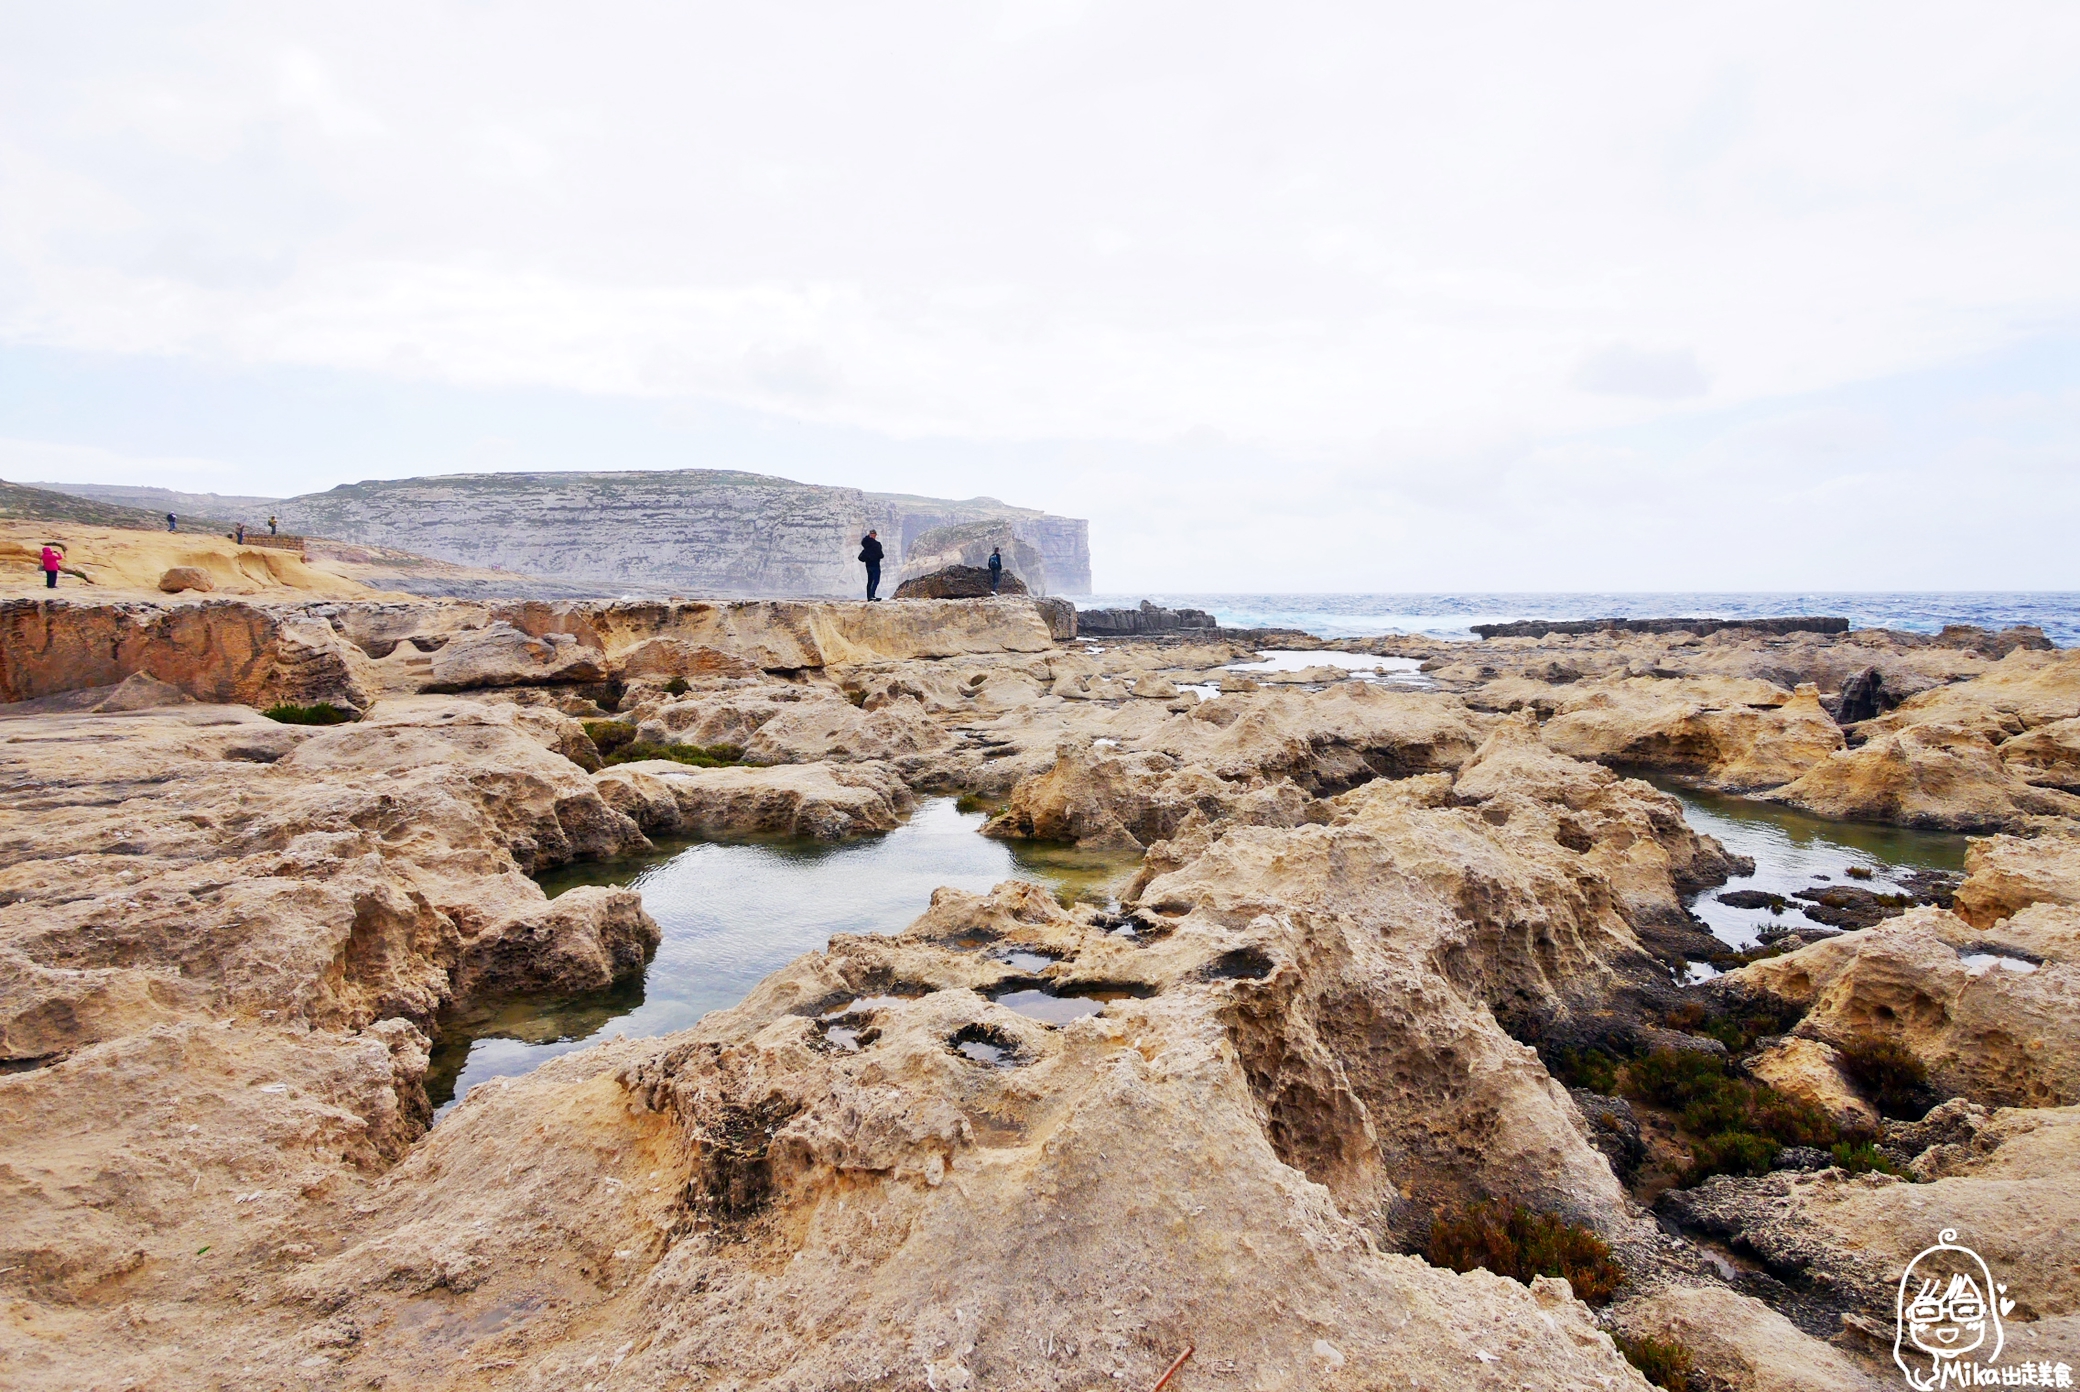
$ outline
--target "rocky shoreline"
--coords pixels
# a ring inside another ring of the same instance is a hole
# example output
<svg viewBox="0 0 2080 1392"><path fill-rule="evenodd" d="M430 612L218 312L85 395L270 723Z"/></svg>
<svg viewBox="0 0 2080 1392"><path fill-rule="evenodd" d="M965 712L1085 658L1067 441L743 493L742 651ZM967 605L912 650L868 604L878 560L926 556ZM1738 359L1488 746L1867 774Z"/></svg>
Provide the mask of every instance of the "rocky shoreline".
<svg viewBox="0 0 2080 1392"><path fill-rule="evenodd" d="M1633 1386L1677 1349L1696 1388L1890 1387L1893 1287L1913 1254L1953 1227L2010 1285L2013 1356L2080 1363L2080 1147L2080 658L2023 633L1607 628L1456 643L1401 638L1278 646L1421 662L1428 690L1334 665L1240 672L1268 643L1181 621L1082 637L1066 601L0 603L0 1255L0 1382L27 1387L1144 1388L1188 1346L1182 1388ZM521 991L598 989L641 973L659 935L635 890L581 887L548 900L529 875L682 835L859 836L893 828L929 793L989 799L988 833L1140 855L1119 902L1061 902L1029 882L938 894L900 934L837 937L679 1035L605 1043L476 1088L430 1132L426 1054L444 1011ZM1640 772L1840 817L1974 834L1961 880L1823 906L1854 923L1732 956L1688 911L1694 895L1753 873ZM1518 1232L1563 1233L1569 1279L1501 1266ZM1025 991L1104 1007L1053 1025L1004 1003ZM1676 972L1716 954L1729 970L1689 989Z"/></svg>

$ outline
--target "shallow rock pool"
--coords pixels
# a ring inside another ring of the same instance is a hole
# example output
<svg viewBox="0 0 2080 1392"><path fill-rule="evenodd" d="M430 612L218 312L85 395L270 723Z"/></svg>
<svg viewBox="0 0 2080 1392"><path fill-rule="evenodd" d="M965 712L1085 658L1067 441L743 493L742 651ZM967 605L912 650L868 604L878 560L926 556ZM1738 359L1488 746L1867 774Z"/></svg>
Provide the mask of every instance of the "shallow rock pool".
<svg viewBox="0 0 2080 1392"><path fill-rule="evenodd" d="M1805 910L1821 911L1816 899L1798 897L1802 891L1816 896L1835 886L1889 897L1914 893L1917 872L1958 872L1963 869L1966 836L1831 820L1772 803L1663 785L1684 803L1685 818L1694 830L1717 838L1729 851L1755 859L1756 873L1701 894L1691 906L1693 914L1730 948L1747 949L1760 943L1769 929L1836 930Z"/></svg>
<svg viewBox="0 0 2080 1392"><path fill-rule="evenodd" d="M908 823L892 832L836 844L789 839L666 844L647 857L567 866L539 877L550 897L582 884L635 887L662 930L662 941L640 981L582 996L522 996L487 1002L443 1018L426 1085L439 1117L472 1087L491 1078L528 1073L549 1059L612 1036L648 1037L687 1028L708 1011L736 1004L767 974L806 952L822 949L833 933L894 933L926 911L932 891L942 885L982 893L1005 879L1023 878L1047 884L1064 898L1104 895L1130 875L1138 857L993 841L977 834L985 815L961 812L951 797L924 801Z"/></svg>

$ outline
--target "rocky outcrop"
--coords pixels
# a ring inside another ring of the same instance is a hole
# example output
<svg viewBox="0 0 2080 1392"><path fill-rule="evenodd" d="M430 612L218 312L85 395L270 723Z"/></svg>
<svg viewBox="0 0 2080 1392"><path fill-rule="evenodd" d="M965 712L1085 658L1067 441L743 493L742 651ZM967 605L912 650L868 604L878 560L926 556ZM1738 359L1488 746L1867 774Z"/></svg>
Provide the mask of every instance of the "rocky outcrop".
<svg viewBox="0 0 2080 1392"><path fill-rule="evenodd" d="M21 702L81 689L114 685L140 671L200 701L254 705L327 702L356 713L373 701L381 681L363 653L321 621L293 611L281 613L233 600L162 607L142 604L82 605L60 600L0 601L0 703Z"/></svg>
<svg viewBox="0 0 2080 1392"><path fill-rule="evenodd" d="M208 573L200 568L188 566L177 566L167 569L159 578L156 588L166 593L178 593L190 591L206 593L214 590L215 585Z"/></svg>
<svg viewBox="0 0 2080 1392"><path fill-rule="evenodd" d="M952 567L985 570L994 549L1004 564L1004 581L1019 580L1021 588L1010 593L1050 594L1045 557L1039 549L1019 536L1011 525L1000 521L970 523L934 529L915 537L905 547L896 598L908 597L903 586L915 580ZM918 597L970 597L965 595L922 595Z"/></svg>
<svg viewBox="0 0 2080 1392"><path fill-rule="evenodd" d="M1191 826L1205 827L1211 824L1293 826L1305 820L1311 798L1288 778L1227 781L1205 769L1160 753L1113 754L1086 744L1068 743L1059 750L1054 768L1019 781L1006 807L984 828L984 834L1004 839L1035 839L1106 849L1142 850L1150 843L1169 840Z"/></svg>
<svg viewBox="0 0 2080 1392"><path fill-rule="evenodd" d="M1020 596L1028 593L1028 588L1018 577L1007 572L1002 575L996 588L992 588L990 574L987 568L954 564L914 576L898 585L893 597L898 600L923 599L979 599L997 595Z"/></svg>
<svg viewBox="0 0 2080 1392"><path fill-rule="evenodd" d="M726 836L774 834L830 841L869 832L894 830L916 805L912 793L895 770L878 763L814 764L753 768L690 768L663 760L619 765L594 776L603 800L651 833L676 836Z"/></svg>
<svg viewBox="0 0 2080 1392"><path fill-rule="evenodd" d="M1632 1339L1650 1338L1682 1349L1691 1361L1691 1387L1704 1378L1727 1392L1889 1392L1897 1385L1877 1375L1836 1348L1806 1336L1788 1320L1757 1299L1720 1286L1674 1286L1623 1306L1618 1317L1619 1328Z"/></svg>
<svg viewBox="0 0 2080 1392"><path fill-rule="evenodd" d="M1614 765L1684 774L1715 788L1739 792L1774 788L1798 778L1844 747L1843 733L1820 703L1816 688L1805 684L1792 694L1750 680L1622 678L1569 685L1562 694L1538 699L1555 714L1543 727L1542 738L1555 751Z"/></svg>
<svg viewBox="0 0 2080 1392"><path fill-rule="evenodd" d="M586 647L575 634L551 631L537 637L501 621L485 628L456 635L433 653L423 691L452 692L481 688L597 682L607 675L605 655L598 647ZM643 656L654 659L654 651Z"/></svg>
<svg viewBox="0 0 2080 1392"><path fill-rule="evenodd" d="M1217 621L1206 611L1191 609L1168 609L1143 599L1137 609L1081 609L1077 611L1077 633L1091 637L1114 637L1152 635L1194 630L1218 629Z"/></svg>
<svg viewBox="0 0 2080 1392"><path fill-rule="evenodd" d="M2080 797L2026 782L2002 759L1998 745L1984 731L1962 724L1926 721L1890 731L1870 732L1859 747L1839 751L1767 795L1826 816L1942 830L1985 832L2019 825L2036 816L2080 817Z"/></svg>
<svg viewBox="0 0 2080 1392"><path fill-rule="evenodd" d="M1876 928L1850 933L1748 966L1721 979L1720 990L1756 991L1807 1008L1796 1033L1840 1046L1880 1041L1901 1046L1919 1060L1938 1091L1989 1105L2058 1106L2080 1102L2080 964L2053 960L2036 962L1995 952L1973 952L1985 939L1966 922L1941 909L1917 908Z"/></svg>
<svg viewBox="0 0 2080 1392"><path fill-rule="evenodd" d="M892 570L902 565L916 541L949 526L983 523L1004 527L1043 558L1050 586L1060 593L1089 593L1090 575L1087 523L982 498L954 501L868 493L722 469L623 472L461 475L363 482L273 503L286 528L307 534L405 549L438 559L562 581L582 580L641 590L713 595L800 596L861 594L864 570L854 559L867 529L879 529Z"/></svg>
<svg viewBox="0 0 2080 1392"><path fill-rule="evenodd" d="M1482 639L1507 638L1543 638L1549 635L1574 635L1604 632L1667 634L1686 633L1702 637L1722 632L1780 635L1801 632L1836 634L1848 632L1849 620L1839 617L1786 617L1749 619L1673 618L1612 618L1572 621L1528 620L1470 626Z"/></svg>

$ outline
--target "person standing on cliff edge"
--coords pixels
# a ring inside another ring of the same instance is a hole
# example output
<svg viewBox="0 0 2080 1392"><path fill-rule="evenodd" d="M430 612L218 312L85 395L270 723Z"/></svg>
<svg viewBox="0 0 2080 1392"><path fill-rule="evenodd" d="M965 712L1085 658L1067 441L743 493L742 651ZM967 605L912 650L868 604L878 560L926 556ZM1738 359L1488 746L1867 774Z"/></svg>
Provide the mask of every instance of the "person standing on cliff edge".
<svg viewBox="0 0 2080 1392"><path fill-rule="evenodd" d="M884 552L876 530L870 529L862 540L858 559L865 564L867 575L866 593L868 602L877 602L876 592L880 577L880 565Z"/></svg>
<svg viewBox="0 0 2080 1392"><path fill-rule="evenodd" d="M46 577L47 588L53 589L57 588L58 576L63 563L62 543L46 543L41 550L41 565Z"/></svg>
<svg viewBox="0 0 2080 1392"><path fill-rule="evenodd" d="M998 593L1003 569L1003 564L999 548L994 547L987 564L990 576L990 591L993 596Z"/></svg>

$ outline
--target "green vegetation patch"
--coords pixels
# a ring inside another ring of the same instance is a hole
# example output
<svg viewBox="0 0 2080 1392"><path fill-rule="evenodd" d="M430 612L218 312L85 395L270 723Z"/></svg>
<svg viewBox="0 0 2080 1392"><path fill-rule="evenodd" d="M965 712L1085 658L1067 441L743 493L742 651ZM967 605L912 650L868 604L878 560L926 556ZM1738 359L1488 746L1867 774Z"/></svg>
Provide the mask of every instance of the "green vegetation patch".
<svg viewBox="0 0 2080 1392"><path fill-rule="evenodd" d="M1527 1284L1538 1275L1567 1278L1576 1297L1594 1306L1606 1303L1624 1280L1624 1271L1611 1256L1607 1244L1593 1232L1549 1213L1535 1213L1521 1205L1507 1211L1486 1202L1473 1202L1457 1215L1438 1217L1432 1224L1424 1255L1431 1264L1464 1273L1479 1267Z"/></svg>
<svg viewBox="0 0 2080 1392"><path fill-rule="evenodd" d="M350 722L357 718L353 713L328 702L306 705L280 703L261 712L267 718L284 724L327 726Z"/></svg>
<svg viewBox="0 0 2080 1392"><path fill-rule="evenodd" d="M683 744L664 744L637 739L637 724L627 721L592 721L583 723L584 730L598 750L603 766L654 760L664 760L696 767L734 767L745 763L741 747L730 744L703 746Z"/></svg>
<svg viewBox="0 0 2080 1392"><path fill-rule="evenodd" d="M1680 1344L1658 1340L1648 1336L1633 1338L1617 1333L1613 1338L1620 1352L1650 1383L1669 1392L1690 1392L1693 1356Z"/></svg>
<svg viewBox="0 0 2080 1392"><path fill-rule="evenodd" d="M1756 1081L1736 1075L1725 1058L1695 1050L1658 1049L1624 1067L1621 1086L1627 1095L1673 1111L1679 1128L1690 1138L1693 1161L1682 1177L1687 1186L1716 1174L1757 1175L1768 1173L1783 1145L1830 1147L1842 1138L1836 1126L1823 1110Z"/></svg>
<svg viewBox="0 0 2080 1392"><path fill-rule="evenodd" d="M1926 1067L1916 1056L1895 1041L1879 1039L1856 1039L1839 1046L1843 1070L1867 1093L1884 1116L1917 1120L1926 1113L1931 1098Z"/></svg>

